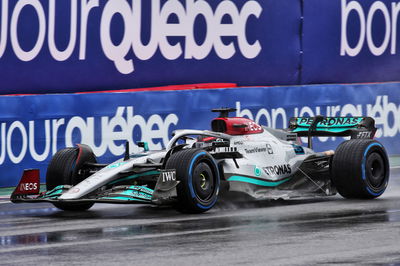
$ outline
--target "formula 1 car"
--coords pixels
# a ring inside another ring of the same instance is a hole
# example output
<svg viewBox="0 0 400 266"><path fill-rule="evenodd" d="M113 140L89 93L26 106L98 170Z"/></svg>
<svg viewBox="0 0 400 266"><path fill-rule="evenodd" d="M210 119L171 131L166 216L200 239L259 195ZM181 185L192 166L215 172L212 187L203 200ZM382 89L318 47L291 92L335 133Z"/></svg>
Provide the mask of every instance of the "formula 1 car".
<svg viewBox="0 0 400 266"><path fill-rule="evenodd" d="M11 202L52 202L58 209L75 211L88 210L95 202L108 203L123 203L127 204L142 203L161 205L168 204L185 213L200 213L209 210L216 204L220 191L244 193L257 200L268 199L286 199L300 197L335 195L337 192L345 198L371 199L380 196L386 189L389 177L389 166L387 154L382 144L372 138L376 131L374 119L367 117L296 117L290 119L289 128L281 130L264 127L247 118L228 116L236 109L229 108L213 109L221 115L211 121L211 130L175 130L165 150L151 152L143 141L137 144L144 151L130 154L128 141L124 157L110 164L99 164L90 146L79 144L75 147L62 149L54 155L47 169L46 180L47 191L39 193L39 171L34 169L25 170L22 178L11 197ZM312 140L313 136L350 136L352 139L342 142L335 151L317 152L312 151ZM301 146L298 141L298 137L308 137L308 147Z"/></svg>

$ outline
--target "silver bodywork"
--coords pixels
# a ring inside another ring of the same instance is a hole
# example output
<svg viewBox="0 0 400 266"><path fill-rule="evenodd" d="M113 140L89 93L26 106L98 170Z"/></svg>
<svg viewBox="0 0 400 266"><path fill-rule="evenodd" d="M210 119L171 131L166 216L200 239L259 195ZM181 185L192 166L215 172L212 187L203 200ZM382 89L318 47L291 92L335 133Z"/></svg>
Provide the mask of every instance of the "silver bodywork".
<svg viewBox="0 0 400 266"><path fill-rule="evenodd" d="M145 151L139 154L132 154L128 160L120 159L99 170L78 184L72 187L57 199L62 200L77 200L102 187L118 179L121 172L130 171L140 164L145 164L150 161L158 164L162 163L168 152L184 141L184 148L202 148L208 151L215 159L222 170L221 180L229 184L227 190L246 193L256 199L265 199L288 198L312 194L334 194L329 178L322 178L315 180L301 169L302 164L309 158L323 158L327 156L322 153L316 153L310 149L303 147L299 148L295 143L296 135L280 130L264 128L262 133L242 135L229 135L219 132L196 130L177 130L164 151ZM198 136L214 138L213 144L202 142L197 139ZM235 153L236 157L224 156ZM228 144L219 146L219 142Z"/></svg>

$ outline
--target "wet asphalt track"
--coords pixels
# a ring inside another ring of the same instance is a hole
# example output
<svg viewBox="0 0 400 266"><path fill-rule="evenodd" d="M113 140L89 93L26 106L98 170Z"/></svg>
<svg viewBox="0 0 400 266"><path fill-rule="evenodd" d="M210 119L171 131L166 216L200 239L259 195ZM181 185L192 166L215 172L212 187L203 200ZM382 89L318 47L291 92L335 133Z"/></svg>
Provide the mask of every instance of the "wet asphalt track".
<svg viewBox="0 0 400 266"><path fill-rule="evenodd" d="M210 212L200 215L182 215L171 209L137 205L133 206L96 204L89 212L73 213L59 211L48 204L12 204L0 199L0 265L194 265L309 265L313 264L340 265L356 264L371 265L400 265L400 169L392 169L389 188L381 198L369 201L345 200L338 196L315 200L275 201L271 202L238 204L224 203L219 205Z"/></svg>

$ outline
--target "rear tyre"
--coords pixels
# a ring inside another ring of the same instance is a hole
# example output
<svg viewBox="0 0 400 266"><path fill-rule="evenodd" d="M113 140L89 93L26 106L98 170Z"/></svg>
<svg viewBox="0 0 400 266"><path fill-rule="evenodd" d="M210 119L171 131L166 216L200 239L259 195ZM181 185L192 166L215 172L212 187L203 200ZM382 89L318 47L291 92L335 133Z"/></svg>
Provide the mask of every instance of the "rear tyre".
<svg viewBox="0 0 400 266"><path fill-rule="evenodd" d="M217 201L220 183L220 179L217 165L212 156L204 150L196 149L186 149L173 153L168 160L165 167L167 169L176 169L176 174L177 178L180 182L177 187L178 202L176 206L177 210L184 213L202 213L212 208Z"/></svg>
<svg viewBox="0 0 400 266"><path fill-rule="evenodd" d="M387 186L389 179L389 164L387 154L382 144L377 141L368 139L354 139L343 142L337 149L332 161L332 180L340 195L346 198L370 199L378 197L383 194Z"/></svg>
<svg viewBox="0 0 400 266"><path fill-rule="evenodd" d="M67 148L60 150L53 156L47 169L46 180L46 186L48 191L60 185L75 185L79 183L84 180L88 176L80 171L79 167L76 167L79 152L79 148ZM63 210L72 211L82 211L87 210L92 207L95 203L72 203L54 202L53 205L58 208ZM85 162L91 162L96 163L96 156L92 153L84 157L86 158Z"/></svg>

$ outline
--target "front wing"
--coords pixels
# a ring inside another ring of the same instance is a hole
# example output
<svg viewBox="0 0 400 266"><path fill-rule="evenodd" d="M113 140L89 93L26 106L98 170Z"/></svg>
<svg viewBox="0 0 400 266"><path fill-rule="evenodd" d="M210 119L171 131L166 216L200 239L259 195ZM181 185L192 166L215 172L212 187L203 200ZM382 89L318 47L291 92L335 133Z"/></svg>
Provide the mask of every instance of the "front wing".
<svg viewBox="0 0 400 266"><path fill-rule="evenodd" d="M61 199L59 197L68 191L72 191L78 188L68 185L60 185L50 190L35 194L29 193L23 193L19 192L20 184L16 189L11 196L10 200L14 203L31 202L68 202L81 203L85 202L102 203L131 204L154 204L159 205L171 203L175 201L177 196L176 187L179 183L176 179L175 174L175 170L163 170L161 172L154 190L146 186L130 185L125 185L115 186L109 189L102 190L101 188L78 199L69 200ZM20 183L24 184L23 177ZM164 178L167 173L168 178Z"/></svg>

